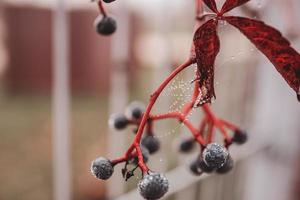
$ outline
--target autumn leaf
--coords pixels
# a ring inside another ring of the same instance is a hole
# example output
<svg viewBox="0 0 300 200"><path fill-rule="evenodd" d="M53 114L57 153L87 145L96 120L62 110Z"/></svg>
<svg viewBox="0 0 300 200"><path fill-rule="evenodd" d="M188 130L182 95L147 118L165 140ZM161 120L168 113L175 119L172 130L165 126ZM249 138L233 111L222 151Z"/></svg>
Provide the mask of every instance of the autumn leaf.
<svg viewBox="0 0 300 200"><path fill-rule="evenodd" d="M217 6L215 0L203 0L203 1L213 12L218 13Z"/></svg>
<svg viewBox="0 0 300 200"><path fill-rule="evenodd" d="M210 102L213 97L215 97L214 86L214 67L215 59L220 49L220 42L217 33L217 27L218 21L211 19L198 28L194 36L194 44L196 56L196 61L199 74L199 84L201 92L201 95L199 103L201 105L205 103Z"/></svg>
<svg viewBox="0 0 300 200"><path fill-rule="evenodd" d="M246 3L251 0L227 0L222 7L221 12L223 14L233 9Z"/></svg>
<svg viewBox="0 0 300 200"><path fill-rule="evenodd" d="M261 52L270 60L277 70L282 76L294 91L299 95L300 93L300 55L295 49L291 47L289 41L283 37L279 31L272 27L265 24L264 22L252 19L241 17L229 16L231 17L223 17L227 22L232 25L239 29Z"/></svg>

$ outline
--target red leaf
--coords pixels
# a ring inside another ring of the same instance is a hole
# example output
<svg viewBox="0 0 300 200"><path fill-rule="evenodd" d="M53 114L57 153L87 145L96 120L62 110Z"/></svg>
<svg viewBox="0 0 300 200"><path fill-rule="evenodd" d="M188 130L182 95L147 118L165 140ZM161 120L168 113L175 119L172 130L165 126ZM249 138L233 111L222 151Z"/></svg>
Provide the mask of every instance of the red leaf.
<svg viewBox="0 0 300 200"><path fill-rule="evenodd" d="M198 103L201 105L205 103L210 102L213 97L215 97L214 86L214 67L215 59L219 51L220 47L220 42L217 33L217 27L218 21L211 19L205 23L200 27L198 29L195 33L194 38L194 42L196 57L197 66L199 74L199 82L201 93L201 97Z"/></svg>
<svg viewBox="0 0 300 200"><path fill-rule="evenodd" d="M279 31L271 27L260 21L255 20L241 17L229 16L231 17L223 17L226 21L240 30L260 51L271 61L278 71L283 77L293 90L299 95L300 91L299 87L300 85L300 56L298 52L290 46L290 44L287 39L284 38Z"/></svg>
<svg viewBox="0 0 300 200"><path fill-rule="evenodd" d="M236 7L237 7L248 2L249 1L251 0L227 0L222 7L221 12L223 14L235 8Z"/></svg>
<svg viewBox="0 0 300 200"><path fill-rule="evenodd" d="M218 13L217 6L215 0L203 0L203 1L213 12Z"/></svg>

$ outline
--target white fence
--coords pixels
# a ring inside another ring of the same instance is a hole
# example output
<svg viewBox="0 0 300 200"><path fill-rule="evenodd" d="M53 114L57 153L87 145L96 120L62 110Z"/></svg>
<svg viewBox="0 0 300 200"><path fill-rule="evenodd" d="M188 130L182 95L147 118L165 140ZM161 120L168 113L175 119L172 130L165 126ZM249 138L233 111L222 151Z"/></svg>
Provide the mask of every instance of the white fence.
<svg viewBox="0 0 300 200"><path fill-rule="evenodd" d="M254 53L246 52L234 61L223 65L222 63L232 56L228 52L234 53L237 47L232 50L225 40L221 45L225 50L221 56L221 66L217 68L219 85L217 86L218 98L215 108L220 115L225 117L229 113L231 119L246 126L250 134L250 144L233 149L233 156L236 161L236 169L230 174L225 176L205 175L198 177L192 177L184 163L179 163L178 167L165 173L171 184L169 192L165 198L172 196L178 199L191 199L253 200L268 199L285 200L290 199L289 187L294 172L292 171L293 157L298 151L299 134L292 134L299 132L300 128L299 124L300 114L299 106L290 90L282 80L272 66L263 58ZM68 131L68 103L67 64L63 55L67 55L67 49L56 48L56 63L54 95L54 128L55 184L56 188L55 199L67 200L72 198L70 194L70 175L64 170L69 168ZM119 68L113 75L112 80L113 84L111 96L111 111L125 106L128 97L125 70L120 70L126 61L126 48L123 52L117 52L113 54ZM136 190L123 194L125 190L123 182L116 176L109 184L109 195L111 199L122 200L137 200L141 199ZM58 24L66 20L59 7L57 12L56 19L60 18L57 22L55 45L60 46L64 43L66 33L61 28L67 24ZM116 136L121 145L111 146L110 152L119 152L126 147L125 142L126 138L112 133L109 141L115 141ZM280 27L281 18L270 9L265 15L269 22ZM120 37L116 36L115 40L126 41L126 13L118 20L122 23ZM162 68L157 68L155 84L164 77L166 73L161 73ZM229 30L233 37L221 36L232 42L236 39L236 32ZM170 60L161 60L157 63L171 63ZM60 114L65 110L65 116L55 114L58 109ZM234 63L239 63L238 67L229 67ZM250 63L254 68L242 66ZM253 49L246 41L247 49ZM112 49L120 50L117 45ZM294 41L299 47L300 42ZM258 56L259 60L252 60Z"/></svg>

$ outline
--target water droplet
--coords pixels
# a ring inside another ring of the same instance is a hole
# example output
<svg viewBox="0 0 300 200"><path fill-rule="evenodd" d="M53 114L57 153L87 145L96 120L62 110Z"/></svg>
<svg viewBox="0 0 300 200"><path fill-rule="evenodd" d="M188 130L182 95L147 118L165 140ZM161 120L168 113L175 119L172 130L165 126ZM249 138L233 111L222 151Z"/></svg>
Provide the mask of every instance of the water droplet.
<svg viewBox="0 0 300 200"><path fill-rule="evenodd" d="M257 4L258 9L262 8L262 4L263 3L259 2Z"/></svg>
<svg viewBox="0 0 300 200"><path fill-rule="evenodd" d="M241 51L237 53L238 56L241 55L245 54L243 53L245 52Z"/></svg>

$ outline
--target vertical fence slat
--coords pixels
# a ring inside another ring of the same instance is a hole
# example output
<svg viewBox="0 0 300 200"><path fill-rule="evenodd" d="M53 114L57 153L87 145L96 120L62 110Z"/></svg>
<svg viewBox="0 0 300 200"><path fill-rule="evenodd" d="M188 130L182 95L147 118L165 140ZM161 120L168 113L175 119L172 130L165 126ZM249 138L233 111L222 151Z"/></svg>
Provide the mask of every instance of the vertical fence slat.
<svg viewBox="0 0 300 200"><path fill-rule="evenodd" d="M117 21L118 25L118 29L112 37L111 59L113 62L113 67L111 77L111 91L109 99L110 104L109 109L110 114L115 113L122 113L125 107L128 102L128 68L129 46L129 31L130 27L128 10L125 2L119 2L114 13L118 13L117 16L114 16ZM115 158L121 156L126 150L126 139L127 137L124 131L118 131L110 130L108 137L108 149L110 158ZM118 173L109 180L108 185L107 195L110 200L124 193L125 189L124 180ZM117 165L115 171L121 171L122 165Z"/></svg>
<svg viewBox="0 0 300 200"><path fill-rule="evenodd" d="M66 0L59 0L56 5L53 15L53 62L54 66L53 71L53 95L52 99L53 123L53 166L54 200L70 200L71 198L70 154L69 135L69 115L70 111L69 104L70 99L69 84L69 64L68 57L69 53L68 34L68 19L66 11Z"/></svg>

